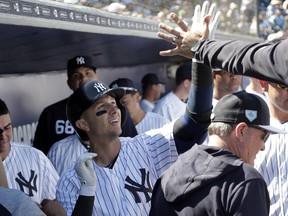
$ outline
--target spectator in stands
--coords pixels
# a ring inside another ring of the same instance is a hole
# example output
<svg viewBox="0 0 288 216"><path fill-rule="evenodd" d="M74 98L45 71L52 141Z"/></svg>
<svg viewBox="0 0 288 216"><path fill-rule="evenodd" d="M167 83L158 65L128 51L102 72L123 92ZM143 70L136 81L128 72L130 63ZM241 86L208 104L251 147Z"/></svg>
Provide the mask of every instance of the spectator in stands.
<svg viewBox="0 0 288 216"><path fill-rule="evenodd" d="M58 174L53 166L47 157L40 151L29 145L12 142L12 124L10 114L7 106L4 101L0 99L0 138L1 146L0 153L3 163L7 177L9 188L17 189L25 193L32 198L32 199L39 204L45 199L55 199L56 185L59 178Z"/></svg>
<svg viewBox="0 0 288 216"><path fill-rule="evenodd" d="M66 105L68 98L66 98L47 107L41 113L35 133L34 141L33 146L39 149L47 154L50 148L54 143L71 135L74 134L74 130L70 123L67 119L66 114ZM98 75L96 69L93 63L91 58L87 56L76 56L67 61L67 77L68 75L67 83L70 89L74 91L80 87L83 84L88 81L93 80L98 80ZM137 132L133 124L129 115L127 115L127 122L123 129L122 136L135 136Z"/></svg>
<svg viewBox="0 0 288 216"><path fill-rule="evenodd" d="M180 117L182 112L184 112L186 108L186 104L191 84L191 61L184 63L179 66L176 72L175 83L176 85L174 89L160 99L155 106L153 110L153 112L157 113L161 115L169 121L172 121Z"/></svg>
<svg viewBox="0 0 288 216"><path fill-rule="evenodd" d="M282 31L284 29L285 21L284 17L279 9L275 10L274 14L272 14L272 15L269 19L270 22L273 30L275 32Z"/></svg>
<svg viewBox="0 0 288 216"><path fill-rule="evenodd" d="M264 11L260 11L258 16L259 20L259 34L260 34L259 36L264 39L267 39L268 35L272 33L273 33L272 27L271 23L270 23L268 18L266 16L266 12Z"/></svg>
<svg viewBox="0 0 288 216"><path fill-rule="evenodd" d="M140 134L150 130L159 128L169 122L166 119L160 115L156 113L150 112L146 112L142 110L139 103L141 98L141 96L139 92L136 88L132 80L125 78L119 78L111 83L109 86L111 88L119 87L123 87L124 88L126 92L124 96L123 96L121 100L122 104L126 107L129 112L137 130L138 134Z"/></svg>
<svg viewBox="0 0 288 216"><path fill-rule="evenodd" d="M162 89L163 88L162 86L164 83L160 81L156 73L149 73L144 76L143 77L141 81L142 89L142 98L140 102L140 105L143 111L147 112L153 110L155 105L155 102L158 101L161 95Z"/></svg>

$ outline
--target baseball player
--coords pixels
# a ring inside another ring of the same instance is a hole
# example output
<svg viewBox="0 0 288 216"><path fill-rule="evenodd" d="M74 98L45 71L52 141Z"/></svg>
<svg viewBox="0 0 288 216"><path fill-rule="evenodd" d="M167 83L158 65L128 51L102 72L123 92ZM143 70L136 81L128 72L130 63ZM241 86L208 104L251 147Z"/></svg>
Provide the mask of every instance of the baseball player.
<svg viewBox="0 0 288 216"><path fill-rule="evenodd" d="M29 196L36 202L40 204L43 199L55 199L56 186L59 176L57 172L47 157L40 151L28 145L11 142L12 136L12 125L10 116L8 108L3 100L0 99L0 152L7 177L9 188L13 188L22 191Z"/></svg>
<svg viewBox="0 0 288 216"><path fill-rule="evenodd" d="M81 190L81 183L78 178L76 169L72 167L61 176L57 185L56 198L66 210L68 215L71 215L73 209L76 204L77 197L80 195L88 196L95 196L93 208L93 215L148 215L150 208L150 203L153 186L159 176L165 170L177 159L178 155L191 148L194 143L199 143L203 142L206 136L207 128L210 122L210 115L212 108L212 103L213 81L210 68L196 62L191 67L198 71L193 71L191 90L188 100L186 112L181 118L162 127L137 136L133 138L119 137L121 133L121 124L125 119L125 110L120 102L120 100L125 93L123 88L110 89L103 83L99 81L90 81L84 84L71 95L67 105L67 116L79 136L83 140L89 138L90 142L90 151L98 154L93 160L93 168L96 174L96 192L94 188L85 190ZM207 37L208 27L207 25L208 19L198 19L203 25L198 29L203 38ZM206 17L208 10L203 10L207 13L200 14ZM196 72L201 70L201 74Z"/></svg>
<svg viewBox="0 0 288 216"><path fill-rule="evenodd" d="M176 49L171 50L161 51L161 55L165 56L180 55L191 58L194 57L197 61L202 62L215 68L219 68L231 73L247 75L258 79L268 81L270 84L269 89L269 99L271 104L269 106L272 118L272 125L276 121L278 128L280 123L286 131L287 112L287 108L285 107L288 82L287 69L287 52L288 40L286 39L275 44L246 42L237 40L229 41L215 41L209 40L199 41L192 32L186 31L174 31L173 34L181 35L183 39ZM256 166L263 175L264 179L267 180L270 199L271 203L271 208L270 215L287 215L287 173L285 139L287 135L272 135L265 145L265 153L259 155L265 154L264 157L257 158L256 162ZM184 28L185 24L180 20L176 14L172 14L172 18L174 22L179 24ZM171 36L165 33L159 32L158 36L166 40L171 39ZM160 24L161 29L170 33L172 28L164 24ZM273 93L273 99L270 98ZM259 161L262 166L259 167Z"/></svg>
<svg viewBox="0 0 288 216"><path fill-rule="evenodd" d="M279 215L288 216L288 178L287 180L288 172L287 161L288 151L287 142L288 134L278 134L276 135L271 135L265 144L265 151L259 153L255 161L255 167L260 173L263 177L268 186L268 191L269 191L271 207L270 208L270 215L276 216ZM268 103L271 116L271 122L279 127L281 127L287 131L288 131L288 107L287 103L288 97L288 90L287 86L263 81L260 81L262 87L267 94Z"/></svg>
<svg viewBox="0 0 288 216"><path fill-rule="evenodd" d="M210 113L212 109L212 96L213 82L210 68L202 68L199 64L197 69L201 70L201 74L195 80L194 86L191 90L191 96L187 104L187 111L181 120L176 122L172 122L159 129L152 130L146 133L138 135L134 138L130 138L118 137L121 132L121 124L125 117L125 110L120 101L125 92L123 88L110 89L103 83L99 81L89 81L79 88L70 98L67 105L67 116L80 137L84 140L88 135L90 142L90 151L97 153L97 157L93 161L93 168L96 174L96 191L90 190L86 191L86 196L95 196L93 211L93 215L148 215L150 207L150 203L153 186L160 174L170 166L177 158L178 154L188 149L196 142L203 140L208 125L210 121ZM75 168L72 167L63 174L58 182L56 195L58 200L66 210L68 215L70 215L75 205L78 196L80 192L80 183ZM175 145L174 140L182 140ZM206 94L204 101L201 95ZM181 125L187 130L183 132ZM199 85L206 88L198 89ZM199 74L192 72L197 76Z"/></svg>
<svg viewBox="0 0 288 216"><path fill-rule="evenodd" d="M153 112L160 114L162 116L169 121L172 121L180 117L185 110L186 108L186 104L191 84L191 61L189 61L179 66L176 72L176 77L175 79L176 85L175 89L167 94L157 101L157 102L153 110Z"/></svg>
<svg viewBox="0 0 288 216"><path fill-rule="evenodd" d="M50 148L54 143L71 135L75 133L74 129L70 123L67 119L66 114L66 106L68 98L67 98L46 107L43 111L40 116L35 133L33 144L34 147L42 151L47 154ZM91 58L87 56L76 56L68 60L67 65L67 83L70 89L74 91L81 85L86 82L90 80L98 80L98 74ZM136 129L128 115L127 123L123 127L123 132L121 136L135 136L137 133Z"/></svg>
<svg viewBox="0 0 288 216"><path fill-rule="evenodd" d="M121 102L127 109L129 112L137 130L138 134L140 134L150 130L153 129L159 128L168 123L168 120L167 120L159 114L151 112L146 112L140 107L140 103L141 96L137 89L136 88L132 80L125 78L120 78L118 79L113 81L109 86L110 88L121 87L125 89L126 94L122 97Z"/></svg>

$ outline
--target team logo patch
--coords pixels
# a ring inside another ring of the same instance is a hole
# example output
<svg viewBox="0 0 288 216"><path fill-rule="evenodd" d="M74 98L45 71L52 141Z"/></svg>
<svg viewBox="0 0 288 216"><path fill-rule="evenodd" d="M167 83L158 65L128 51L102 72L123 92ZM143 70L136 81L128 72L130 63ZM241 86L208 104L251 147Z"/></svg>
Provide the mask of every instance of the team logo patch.
<svg viewBox="0 0 288 216"><path fill-rule="evenodd" d="M147 171L143 168L139 170L141 175L141 183L136 182L132 180L129 176L126 177L125 182L125 189L129 190L133 195L136 203L141 203L140 196L141 193L143 193L145 197L147 203L151 200L152 192L153 191L151 181L150 183L149 171L145 172Z"/></svg>
<svg viewBox="0 0 288 216"><path fill-rule="evenodd" d="M118 84L114 83L112 86L112 88L118 88Z"/></svg>
<svg viewBox="0 0 288 216"><path fill-rule="evenodd" d="M37 187L37 183L36 185L38 175L36 173L34 170L30 170L30 175L28 179L25 179L21 172L18 173L16 178L15 179L19 186L21 191L25 193L29 196L34 196L33 190L36 194L38 190Z"/></svg>
<svg viewBox="0 0 288 216"><path fill-rule="evenodd" d="M77 64L77 65L81 65L85 64L85 59L82 57L78 57L76 58Z"/></svg>
<svg viewBox="0 0 288 216"><path fill-rule="evenodd" d="M95 82L94 87L97 91L98 92L102 92L108 89L102 84L104 83L96 83Z"/></svg>
<svg viewBox="0 0 288 216"><path fill-rule="evenodd" d="M253 122L257 117L257 111L255 110L245 110L245 117L251 122Z"/></svg>

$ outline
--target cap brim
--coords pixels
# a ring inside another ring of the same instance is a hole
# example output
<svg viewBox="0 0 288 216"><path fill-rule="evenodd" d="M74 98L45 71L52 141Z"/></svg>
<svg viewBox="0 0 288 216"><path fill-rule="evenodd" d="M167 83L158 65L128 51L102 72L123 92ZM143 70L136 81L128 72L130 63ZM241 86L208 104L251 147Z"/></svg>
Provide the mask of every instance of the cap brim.
<svg viewBox="0 0 288 216"><path fill-rule="evenodd" d="M287 132L285 130L278 128L268 125L259 125L257 126L267 131L272 134L286 134Z"/></svg>
<svg viewBox="0 0 288 216"><path fill-rule="evenodd" d="M117 88L110 89L106 92L104 93L110 95L114 95L115 97L115 99L120 100L125 94L125 89L123 88L119 88L121 87Z"/></svg>
<svg viewBox="0 0 288 216"><path fill-rule="evenodd" d="M126 93L138 92L139 91L135 88L131 87L117 87L119 88L123 88L124 89Z"/></svg>

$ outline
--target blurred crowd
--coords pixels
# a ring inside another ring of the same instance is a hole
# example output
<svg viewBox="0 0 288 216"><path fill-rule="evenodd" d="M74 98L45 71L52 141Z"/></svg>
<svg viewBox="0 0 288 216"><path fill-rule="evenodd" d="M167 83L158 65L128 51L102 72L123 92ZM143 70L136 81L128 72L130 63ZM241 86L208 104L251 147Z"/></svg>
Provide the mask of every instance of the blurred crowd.
<svg viewBox="0 0 288 216"><path fill-rule="evenodd" d="M288 0L262 0L258 1L254 0L216 0L218 7L222 14L221 21L218 29L222 32L232 33L244 35L258 36L266 40L273 41L279 38L281 39L287 35L285 33L288 28ZM177 13L179 17L189 23L191 23L191 17L194 11L194 6L203 2L199 0L194 1L180 0L120 0L116 1L106 0L55 0L53 1L92 7L113 13L121 14L141 18L145 18L163 22L169 21L166 16L171 12ZM258 20L257 17L257 11L259 11L258 16Z"/></svg>

